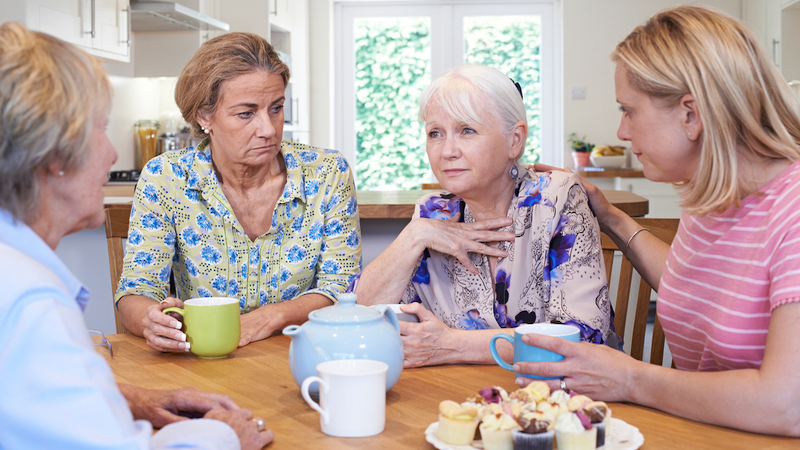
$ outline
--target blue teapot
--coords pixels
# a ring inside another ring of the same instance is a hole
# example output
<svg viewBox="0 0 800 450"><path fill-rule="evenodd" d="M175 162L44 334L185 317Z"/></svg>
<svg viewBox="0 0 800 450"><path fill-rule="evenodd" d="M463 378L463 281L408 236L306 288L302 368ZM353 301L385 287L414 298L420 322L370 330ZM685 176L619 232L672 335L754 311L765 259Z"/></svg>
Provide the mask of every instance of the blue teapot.
<svg viewBox="0 0 800 450"><path fill-rule="evenodd" d="M283 334L292 337L289 349L289 365L294 380L299 387L307 377L317 376L316 367L321 362L340 359L370 359L384 362L389 366L386 382L387 391L393 387L399 379L403 368L404 356L398 320L393 310L386 305L376 305L372 307L356 305L356 294L339 294L337 304L309 312L309 320L302 325L291 325L283 328ZM310 393L318 396L318 383L311 386Z"/></svg>

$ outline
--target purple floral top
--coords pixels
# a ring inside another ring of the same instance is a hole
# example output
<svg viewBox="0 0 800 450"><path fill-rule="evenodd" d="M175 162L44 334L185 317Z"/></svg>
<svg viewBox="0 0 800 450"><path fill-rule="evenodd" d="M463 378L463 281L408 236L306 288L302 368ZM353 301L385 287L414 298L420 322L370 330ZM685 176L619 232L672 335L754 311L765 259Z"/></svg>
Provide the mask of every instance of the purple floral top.
<svg viewBox="0 0 800 450"><path fill-rule="evenodd" d="M425 251L404 293L401 303L420 302L451 328L467 329L512 328L522 324L542 322L571 323L580 327L583 339L621 349L621 339L614 333L613 319L600 243L599 226L589 205L587 196L576 175L563 172L534 173L522 170L508 213L515 221L502 231L512 231L517 235L514 241L500 243L500 247L509 253L509 257L497 259L496 274L493 280L487 256L473 253L469 256L479 270L479 274L472 274L454 257L430 249ZM464 201L452 194L434 193L418 199L414 217L444 220L461 211L463 222L475 222L474 217Z"/></svg>

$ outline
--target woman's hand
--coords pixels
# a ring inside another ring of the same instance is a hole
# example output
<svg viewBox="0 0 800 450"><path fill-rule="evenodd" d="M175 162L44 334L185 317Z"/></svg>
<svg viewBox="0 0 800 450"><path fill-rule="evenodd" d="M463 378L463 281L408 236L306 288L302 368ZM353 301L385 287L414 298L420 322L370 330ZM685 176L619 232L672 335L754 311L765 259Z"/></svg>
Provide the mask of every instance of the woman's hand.
<svg viewBox="0 0 800 450"><path fill-rule="evenodd" d="M584 342L576 343L557 337L528 333L521 338L526 344L550 350L563 355L564 360L556 362L517 362L514 366L514 372L524 373L547 377L558 377L555 379L545 380L552 391L560 388L560 378L564 378L567 388L596 400L611 401L629 401L631 384L630 378L638 365L643 364L624 353L606 346ZM520 376L516 381L519 386L525 386L535 379Z"/></svg>
<svg viewBox="0 0 800 450"><path fill-rule="evenodd" d="M332 305L331 300L323 295L315 293L301 295L291 300L264 305L251 312L241 315L241 335L239 345L241 347L253 342L267 338L283 330L286 326L294 324L301 324L307 320L310 312L317 309Z"/></svg>
<svg viewBox="0 0 800 450"><path fill-rule="evenodd" d="M197 417L202 417L212 409L236 410L241 408L230 398L226 395L203 391L190 387L174 390L157 390L141 388L136 386L120 383L119 386L130 407L135 419L144 419L152 423L155 428L161 428L171 423Z"/></svg>
<svg viewBox="0 0 800 450"><path fill-rule="evenodd" d="M226 423L231 426L238 436L242 450L257 450L262 448L274 440L274 433L269 429L260 430L256 420L253 420L253 416L252 412L246 409L229 410L221 409L213 409L204 416L205 418L219 420Z"/></svg>
<svg viewBox="0 0 800 450"><path fill-rule="evenodd" d="M407 227L409 231L416 239L420 247L431 249L454 256L471 272L477 274L478 270L469 258L469 253L478 253L496 257L506 257L508 252L485 244L487 242L512 241L516 237L512 231L493 231L499 228L507 227L513 223L511 218L505 217L469 223L458 222L460 213L447 220L441 220L420 218L412 220Z"/></svg>
<svg viewBox="0 0 800 450"><path fill-rule="evenodd" d="M166 308L175 306L183 309L184 304L181 300L171 297L169 297L159 303L148 306L141 323L143 327L143 336L150 347L158 351L165 352L182 352L189 351L189 345L186 341L186 334L180 331L182 324L181 315L174 313L166 314L162 312Z"/></svg>
<svg viewBox="0 0 800 450"><path fill-rule="evenodd" d="M404 367L408 368L453 363L453 355L460 354L459 349L454 347L452 337L454 331L418 302L406 305L402 305L401 310L406 313L416 314L419 318L419 323L400 321L400 331L404 353Z"/></svg>
<svg viewBox="0 0 800 450"><path fill-rule="evenodd" d="M578 175L582 185L588 196L592 210L597 218L602 231L607 232L608 228L607 223L610 216L616 208L606 199L601 190L584 178ZM563 169L541 163L536 163L528 167L538 172L551 171L564 171L570 173L575 173L568 167Z"/></svg>

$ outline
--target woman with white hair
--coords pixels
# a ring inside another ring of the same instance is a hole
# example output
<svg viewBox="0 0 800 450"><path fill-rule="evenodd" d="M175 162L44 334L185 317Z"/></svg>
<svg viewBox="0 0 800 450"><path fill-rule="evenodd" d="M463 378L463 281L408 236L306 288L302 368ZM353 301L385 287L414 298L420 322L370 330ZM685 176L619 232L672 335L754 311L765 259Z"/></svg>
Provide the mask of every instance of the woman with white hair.
<svg viewBox="0 0 800 450"><path fill-rule="evenodd" d="M229 397L188 388L170 391L145 389L118 383L103 357L94 349L82 315L90 294L56 255L54 250L65 235L87 228L95 228L103 224L103 190L109 170L118 157L105 132L113 90L99 61L76 47L51 36L29 30L16 23L0 24L0 287L0 448L5 449L233 449L260 449L275 437L262 418L253 418L252 412L236 405ZM152 427L162 428L155 435Z"/></svg>
<svg viewBox="0 0 800 450"><path fill-rule="evenodd" d="M492 363L488 342L496 333L512 333L517 325L542 322L570 323L580 327L583 340L619 347L621 342L614 330L603 261L601 255L599 228L577 176L560 172L532 173L519 165L528 131L521 87L496 69L478 65L461 65L446 72L423 92L419 117L425 125L427 153L436 178L448 193L432 193L419 199L413 219L390 246L362 272L355 288L360 304L403 303L402 311L418 315L420 323L401 323L406 367L454 363ZM502 357L511 358L511 345L497 346Z"/></svg>

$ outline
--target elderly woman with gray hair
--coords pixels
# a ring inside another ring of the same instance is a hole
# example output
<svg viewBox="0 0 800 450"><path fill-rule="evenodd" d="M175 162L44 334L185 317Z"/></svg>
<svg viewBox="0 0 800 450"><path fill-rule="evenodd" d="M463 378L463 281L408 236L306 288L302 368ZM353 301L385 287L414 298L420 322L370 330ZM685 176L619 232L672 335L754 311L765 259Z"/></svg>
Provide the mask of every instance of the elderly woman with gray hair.
<svg viewBox="0 0 800 450"><path fill-rule="evenodd" d="M420 118L425 125L427 153L435 176L447 193L431 193L418 200L414 218L389 247L363 271L354 287L361 304L403 303L402 311L418 315L421 323L401 323L406 367L454 363L492 363L488 341L497 333L510 333L521 324L544 322L570 323L580 327L583 340L619 347L620 339L614 332L598 226L577 175L560 172L531 173L518 163L524 149L528 130L521 88L496 69L477 65L461 65L446 72L426 89L421 99ZM511 359L511 346L497 347L504 358Z"/></svg>
<svg viewBox="0 0 800 450"><path fill-rule="evenodd" d="M151 390L118 383L103 357L94 350L82 313L90 294L53 252L63 236L88 228L95 228L103 224L103 186L117 155L105 132L112 96L112 88L99 61L74 46L46 34L31 31L16 23L0 24L0 286L0 387L0 448L8 450L42 448L75 449L143 449L147 448L260 449L274 438L262 419L252 420L252 412L237 406L229 397L190 388L170 391ZM204 416L196 420L187 420L187 416ZM153 435L153 426L163 428Z"/></svg>

